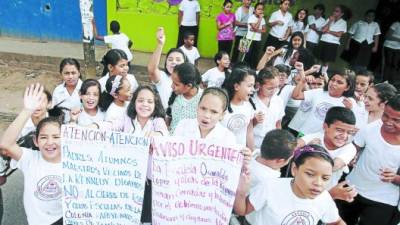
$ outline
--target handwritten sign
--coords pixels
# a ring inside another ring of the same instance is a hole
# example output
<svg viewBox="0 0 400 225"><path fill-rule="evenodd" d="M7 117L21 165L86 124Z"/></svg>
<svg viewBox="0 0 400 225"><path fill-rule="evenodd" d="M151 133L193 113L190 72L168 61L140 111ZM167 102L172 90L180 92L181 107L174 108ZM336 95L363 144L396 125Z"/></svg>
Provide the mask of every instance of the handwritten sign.
<svg viewBox="0 0 400 225"><path fill-rule="evenodd" d="M88 225L101 224L111 221L116 225L133 224L140 224L140 219L142 207L148 159L148 155L150 140L144 137L138 137L125 133L91 129L74 126L62 126L62 141L61 145L62 153L63 181L63 212L64 224Z"/></svg>
<svg viewBox="0 0 400 225"><path fill-rule="evenodd" d="M194 224L207 224L228 225L235 197L236 190L239 180L243 157L239 150L229 146L203 140L185 139L174 137L162 137L154 140L153 151L153 158L152 203L153 209L152 213L153 225Z"/></svg>

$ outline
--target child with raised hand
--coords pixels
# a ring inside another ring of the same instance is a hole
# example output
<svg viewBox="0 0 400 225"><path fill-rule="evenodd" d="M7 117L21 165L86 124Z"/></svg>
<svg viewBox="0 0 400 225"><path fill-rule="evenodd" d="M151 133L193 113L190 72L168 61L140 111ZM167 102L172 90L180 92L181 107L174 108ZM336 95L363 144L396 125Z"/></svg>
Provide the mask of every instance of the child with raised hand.
<svg viewBox="0 0 400 225"><path fill-rule="evenodd" d="M257 92L252 98L257 110L253 121L254 125L254 140L255 148L259 149L266 133L274 129L281 129L281 121L284 115L284 109L283 100L276 94L279 89L279 81L277 75L277 71L274 69L261 69L256 78L256 86Z"/></svg>
<svg viewBox="0 0 400 225"><path fill-rule="evenodd" d="M161 98L162 106L163 104L164 109L168 109L168 99L172 92L172 84L171 75L173 71L175 66L185 62L187 62L187 58L182 50L178 48L174 48L170 49L166 55L166 58L163 71L158 68L160 61L163 47L165 43L166 37L164 33L164 30L161 26L157 31L156 37L157 39L157 46L150 59L147 67L150 81L154 83Z"/></svg>
<svg viewBox="0 0 400 225"><path fill-rule="evenodd" d="M245 66L233 68L232 72L228 78L224 81L223 87L228 93L229 101L227 111L222 122L222 124L234 133L236 138L236 142L240 145L245 146L253 150L254 148L253 120L255 113L255 106L250 97L254 92L255 80L256 75L254 71Z"/></svg>
<svg viewBox="0 0 400 225"><path fill-rule="evenodd" d="M230 60L229 55L228 53L224 51L219 51L214 57L214 62L216 63L216 67L210 69L205 72L202 76L202 82L204 87L221 87L225 79L228 75L229 74Z"/></svg>
<svg viewBox="0 0 400 225"><path fill-rule="evenodd" d="M189 62L196 66L197 68L198 64L198 60L200 59L200 54L197 48L197 47L194 46L195 38L196 38L194 34L188 31L184 33L184 44L179 48L183 51L187 58Z"/></svg>
<svg viewBox="0 0 400 225"><path fill-rule="evenodd" d="M318 145L307 145L295 150L293 158L292 173L295 178L279 178L266 180L252 189L248 196L249 176L246 170L242 173L236 194L236 198L234 204L234 211L240 215L246 215L254 211L258 214L252 225L271 225L296 223L296 221L306 221L310 224L316 225L320 220L324 223L330 224L341 225L345 224L339 215L334 201L326 189L332 173L334 162L325 149Z"/></svg>
<svg viewBox="0 0 400 225"><path fill-rule="evenodd" d="M36 130L36 135L33 141L40 151L19 147L16 142L18 136L26 122L40 105L43 99L43 86L38 84L33 84L26 88L24 96L24 107L12 124L7 128L2 137L0 143L1 154L11 157L11 167L18 168L24 173L24 207L29 225L46 224L62 224L62 171L60 141L60 132L61 124L58 118L51 117L45 118L38 123ZM55 194L42 196L48 192ZM47 181L39 185L43 181Z"/></svg>
<svg viewBox="0 0 400 225"><path fill-rule="evenodd" d="M138 83L134 75L128 73L129 69L128 62L129 62L127 56L125 52L119 49L110 49L104 56L101 62L103 66L102 78L98 79L101 86L101 90L102 92L106 91L106 84L108 79L113 76L119 75L125 77L129 80L131 90L131 94L133 93L138 86Z"/></svg>
<svg viewBox="0 0 400 225"><path fill-rule="evenodd" d="M81 126L87 126L94 123L98 123L105 120L105 113L99 109L99 105L101 92L101 88L100 83L96 80L92 79L88 79L83 82L79 92L82 104L82 107L71 110L70 122L75 123Z"/></svg>
<svg viewBox="0 0 400 225"><path fill-rule="evenodd" d="M175 67L173 72L171 76L172 82L173 80L172 86L173 92L172 92L168 101L167 118L167 124L169 124L171 134L173 134L178 123L180 121L183 119L187 119L196 118L197 114L196 112L197 106L203 91L200 87L201 77L198 70L193 64L189 63L183 63Z"/></svg>
<svg viewBox="0 0 400 225"><path fill-rule="evenodd" d="M110 77L107 81L106 86L106 91L102 92L101 97L101 101L99 102L99 106L101 110L106 112L104 120L107 121L112 121L121 119L126 112L129 101L131 97L131 87L129 82L127 78L119 75Z"/></svg>
<svg viewBox="0 0 400 225"><path fill-rule="evenodd" d="M218 32L217 36L218 44L218 51L224 51L230 54L232 47L233 41L235 38L234 25L235 27L235 14L231 12L233 6L233 2L230 0L225 0L223 4L223 12L218 15L216 19Z"/></svg>
<svg viewBox="0 0 400 225"><path fill-rule="evenodd" d="M322 131L324 119L327 111L334 106L340 106L352 109L356 116L358 115L356 111L354 111L356 107L356 102L352 97L354 94L354 77L351 71L343 71L335 73L330 78L327 86L323 89L317 89L305 91L305 86L307 85L307 81L305 77L303 67L301 63L296 63L295 67L299 71L300 79L292 93L292 98L299 100L303 100L308 104L302 104L298 110L302 112L297 112L289 125L290 128L305 135ZM306 116L307 122L303 121Z"/></svg>
<svg viewBox="0 0 400 225"><path fill-rule="evenodd" d="M60 66L60 73L62 77L63 82L54 89L52 96L52 102L53 106L65 108L64 112L66 116L65 118L65 122L69 122L69 114L68 110L81 106L79 95L79 90L82 84L80 77L80 64L76 59L72 58L66 58L61 61Z"/></svg>

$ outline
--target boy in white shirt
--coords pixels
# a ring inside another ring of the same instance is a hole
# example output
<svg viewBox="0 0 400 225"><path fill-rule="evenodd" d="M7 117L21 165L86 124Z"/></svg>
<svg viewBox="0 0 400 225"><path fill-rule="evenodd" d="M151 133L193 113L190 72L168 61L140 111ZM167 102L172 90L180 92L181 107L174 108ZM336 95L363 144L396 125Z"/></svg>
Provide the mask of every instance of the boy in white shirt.
<svg viewBox="0 0 400 225"><path fill-rule="evenodd" d="M198 63L198 58L199 60L200 56L198 49L194 46L195 40L195 36L194 34L190 32L186 32L184 35L184 46L183 44L180 48L185 54L189 62L193 64L197 67Z"/></svg>
<svg viewBox="0 0 400 225"><path fill-rule="evenodd" d="M195 38L193 46L197 46L197 40L199 28L200 12L200 5L198 1L196 0L184 0L180 3L179 7L178 20L179 31L178 35L177 48L178 48L184 44L184 35L186 32L190 32L194 34Z"/></svg>
<svg viewBox="0 0 400 225"><path fill-rule="evenodd" d="M338 207L341 215L347 224L354 224L373 225L377 224L384 225L394 225L399 223L399 217L396 218L399 212L397 208L399 199L399 194L400 176L396 173L399 169L400 165L400 95L397 95L388 101L386 105L381 119L367 125L356 137L354 143L357 148L364 148L361 153L359 159L351 172L345 179L356 186L358 193L353 202L349 203L340 201Z"/></svg>

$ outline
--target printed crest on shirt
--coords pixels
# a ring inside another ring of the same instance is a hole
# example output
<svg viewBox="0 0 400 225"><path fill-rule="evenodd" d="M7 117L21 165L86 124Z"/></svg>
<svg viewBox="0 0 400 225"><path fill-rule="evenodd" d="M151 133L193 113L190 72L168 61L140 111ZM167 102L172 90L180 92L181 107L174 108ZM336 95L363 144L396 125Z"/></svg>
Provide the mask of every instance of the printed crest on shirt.
<svg viewBox="0 0 400 225"><path fill-rule="evenodd" d="M227 128L231 130L232 131L238 131L247 127L246 119L245 115L241 114L234 114L236 115L232 115L232 116L229 120L227 124Z"/></svg>
<svg viewBox="0 0 400 225"><path fill-rule="evenodd" d="M325 118L327 112L330 108L334 106L333 104L327 102L323 102L317 105L314 113L315 113L316 118L317 118L323 121Z"/></svg>
<svg viewBox="0 0 400 225"><path fill-rule="evenodd" d="M314 221L312 214L306 211L301 210L297 210L293 212L292 212L284 218L284 219L281 224L282 225L310 225L315 224Z"/></svg>
<svg viewBox="0 0 400 225"><path fill-rule="evenodd" d="M61 191L62 189L61 184L62 180L61 176L51 175L47 176L46 176L39 180L37 184L37 190L35 191L35 195L38 199L46 201L56 200L61 198Z"/></svg>

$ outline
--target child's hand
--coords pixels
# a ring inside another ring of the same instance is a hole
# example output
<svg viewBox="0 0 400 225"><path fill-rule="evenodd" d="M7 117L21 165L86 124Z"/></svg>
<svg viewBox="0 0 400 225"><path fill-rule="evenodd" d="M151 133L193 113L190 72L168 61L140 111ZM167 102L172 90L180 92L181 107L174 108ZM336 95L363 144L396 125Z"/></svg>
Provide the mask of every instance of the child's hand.
<svg viewBox="0 0 400 225"><path fill-rule="evenodd" d="M351 109L352 109L352 103L349 98L344 98L342 102L346 108Z"/></svg>
<svg viewBox="0 0 400 225"><path fill-rule="evenodd" d="M386 182L389 183L393 182L394 178L395 180L396 175L396 171L393 170L389 168L383 168L381 169L380 170L380 178L382 182Z"/></svg>
<svg viewBox="0 0 400 225"><path fill-rule="evenodd" d="M156 37L159 44L164 45L165 43L166 38L165 36L164 29L163 27L159 27L157 31Z"/></svg>
<svg viewBox="0 0 400 225"><path fill-rule="evenodd" d="M320 71L321 67L321 65L317 64L315 66L314 64L311 68L311 69L313 73L316 72Z"/></svg>
<svg viewBox="0 0 400 225"><path fill-rule="evenodd" d="M284 25L284 22L280 20L278 20L277 19L276 24L280 26Z"/></svg>
<svg viewBox="0 0 400 225"><path fill-rule="evenodd" d="M275 47L273 46L268 46L266 49L265 54L269 55L273 55L275 50Z"/></svg>
<svg viewBox="0 0 400 225"><path fill-rule="evenodd" d="M24 109L28 110L32 112L39 108L39 107L44 99L43 98L43 91L44 89L42 85L38 83L34 84L32 84L26 88L24 95Z"/></svg>
<svg viewBox="0 0 400 225"><path fill-rule="evenodd" d="M315 81L315 77L311 75L307 75L309 76L305 76L307 83L311 83Z"/></svg>
<svg viewBox="0 0 400 225"><path fill-rule="evenodd" d="M262 123L263 123L265 116L265 115L262 111L258 111L255 115L255 116L254 118L257 124Z"/></svg>
<svg viewBox="0 0 400 225"><path fill-rule="evenodd" d="M302 63L298 61L294 64L295 69L300 72L300 71L304 71L304 68L303 63Z"/></svg>
<svg viewBox="0 0 400 225"><path fill-rule="evenodd" d="M252 151L248 148L246 147L242 149L241 151L242 155L243 153L244 159L243 161L244 165L248 165L250 163L252 156Z"/></svg>
<svg viewBox="0 0 400 225"><path fill-rule="evenodd" d="M82 110L81 108L73 108L72 110L71 108L70 115L70 122L75 123L76 123Z"/></svg>
<svg viewBox="0 0 400 225"><path fill-rule="evenodd" d="M329 190L329 194L330 193L332 198L341 200L349 202L351 202L353 201L355 196L358 194L356 190L354 185L348 185L347 181L342 181L344 182L341 182Z"/></svg>

